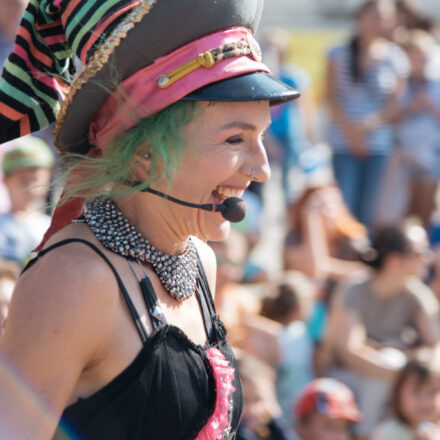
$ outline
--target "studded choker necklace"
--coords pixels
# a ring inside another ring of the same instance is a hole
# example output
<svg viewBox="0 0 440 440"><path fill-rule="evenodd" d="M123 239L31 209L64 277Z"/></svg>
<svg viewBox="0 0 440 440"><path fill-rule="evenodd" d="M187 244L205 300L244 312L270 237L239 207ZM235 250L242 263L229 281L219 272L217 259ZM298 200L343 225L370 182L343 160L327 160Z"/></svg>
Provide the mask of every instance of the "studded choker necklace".
<svg viewBox="0 0 440 440"><path fill-rule="evenodd" d="M194 293L199 273L197 263L198 258L196 248L191 238L183 254L177 255L166 254L157 249L134 228L111 199L98 198L86 204L83 214L85 221L100 242L108 249L130 259L151 264L153 269L158 276L164 288L174 299L182 301L188 298Z"/></svg>

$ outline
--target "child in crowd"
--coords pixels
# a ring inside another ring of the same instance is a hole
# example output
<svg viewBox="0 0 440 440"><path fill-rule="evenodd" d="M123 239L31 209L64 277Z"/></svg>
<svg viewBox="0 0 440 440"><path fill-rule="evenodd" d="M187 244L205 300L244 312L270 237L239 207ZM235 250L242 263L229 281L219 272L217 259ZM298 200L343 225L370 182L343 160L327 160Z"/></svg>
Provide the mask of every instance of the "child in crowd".
<svg viewBox="0 0 440 440"><path fill-rule="evenodd" d="M357 407L352 393L348 387L336 380L328 378L321 378L313 381L305 388L298 401L295 407L295 413L297 420L297 432L301 440L354 440L353 425L361 420L362 416Z"/></svg>
<svg viewBox="0 0 440 440"><path fill-rule="evenodd" d="M225 240L218 242L209 242L216 255L217 263L217 270L215 303L216 309L227 329L229 342L233 347L241 349L273 366L279 362L280 352L277 337L277 329L279 325L258 315L260 308L260 301L257 295L241 283L244 268L247 255L247 246L246 237L234 228Z"/></svg>
<svg viewBox="0 0 440 440"><path fill-rule="evenodd" d="M14 288L17 281L19 275L20 269L19 265L13 261L4 260L0 260L0 336L1 334L8 314L9 306Z"/></svg>
<svg viewBox="0 0 440 440"><path fill-rule="evenodd" d="M289 431L280 418L281 411L276 399L275 392L275 373L272 367L258 359L242 351L238 350L236 352L238 367L244 390L244 406L242 420L237 433L236 440L294 440L292 431Z"/></svg>
<svg viewBox="0 0 440 440"><path fill-rule="evenodd" d="M0 215L0 258L14 260L22 264L41 240L50 223L50 218L41 211L47 197L51 174L51 168L54 162L53 154L45 142L37 138L30 136L17 141L17 145L4 155L2 163L2 169L4 177L4 182L9 194L11 205L10 212Z"/></svg>
<svg viewBox="0 0 440 440"><path fill-rule="evenodd" d="M440 380L439 373L433 370L432 366L422 361L414 360L409 362L401 371L396 380L391 397L392 418L381 424L373 436L373 440L435 440L440 439L440 429L436 425L440 419Z"/></svg>
<svg viewBox="0 0 440 440"><path fill-rule="evenodd" d="M305 385L314 378L313 363L313 343L308 331L305 321L310 313L313 304L314 294L314 289L313 285L306 276L298 272L286 272L280 281L275 284L271 295L263 298L261 312L263 316L279 323L278 337L281 353L280 361L277 367L277 397L283 412L283 419L293 428L294 422L291 409Z"/></svg>

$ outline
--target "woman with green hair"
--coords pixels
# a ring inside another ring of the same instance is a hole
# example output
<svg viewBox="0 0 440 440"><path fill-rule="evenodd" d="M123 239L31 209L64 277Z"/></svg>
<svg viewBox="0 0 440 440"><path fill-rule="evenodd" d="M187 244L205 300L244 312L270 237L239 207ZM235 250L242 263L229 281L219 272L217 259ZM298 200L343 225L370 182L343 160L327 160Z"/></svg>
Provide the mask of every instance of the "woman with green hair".
<svg viewBox="0 0 440 440"><path fill-rule="evenodd" d="M68 183L36 258L27 266L14 294L7 323L0 344L5 367L0 373L0 438L10 439L234 439L242 408L242 391L232 351L226 340L224 328L215 311L212 293L215 282L215 257L205 241L225 239L230 223L244 217L242 194L252 181L265 181L270 175L262 138L270 122L269 106L298 97L296 91L271 78L252 34L260 15L262 3L254 0L197 1L193 0L111 0L96 2L89 0L31 0L18 33L16 46L5 67L0 84L0 138L4 140L32 131L57 117L55 141L68 166ZM70 85L71 53L78 55L86 67L79 77ZM57 99L68 93L60 109ZM10 370L21 381L11 380Z"/></svg>

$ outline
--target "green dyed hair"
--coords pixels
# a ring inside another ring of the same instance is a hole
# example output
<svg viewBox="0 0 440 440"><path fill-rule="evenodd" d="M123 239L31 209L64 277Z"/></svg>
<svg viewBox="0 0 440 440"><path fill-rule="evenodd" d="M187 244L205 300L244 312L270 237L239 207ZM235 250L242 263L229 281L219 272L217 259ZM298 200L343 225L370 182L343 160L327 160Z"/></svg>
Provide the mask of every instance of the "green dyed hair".
<svg viewBox="0 0 440 440"><path fill-rule="evenodd" d="M97 158L76 154L68 154L64 156L66 168L63 178L69 177L69 184L61 202L65 202L69 199L76 196L87 198L92 198L105 195L110 197L125 194L133 193L146 187L155 179L166 176L170 182L174 178L178 163L184 152L183 128L195 118L197 104L190 101L178 101L160 112L140 121L136 126L119 134L115 140L110 144L106 154ZM121 182L129 180L133 177L133 157L136 153L141 156L147 153L151 159L151 171L147 180L134 187L123 186Z"/></svg>

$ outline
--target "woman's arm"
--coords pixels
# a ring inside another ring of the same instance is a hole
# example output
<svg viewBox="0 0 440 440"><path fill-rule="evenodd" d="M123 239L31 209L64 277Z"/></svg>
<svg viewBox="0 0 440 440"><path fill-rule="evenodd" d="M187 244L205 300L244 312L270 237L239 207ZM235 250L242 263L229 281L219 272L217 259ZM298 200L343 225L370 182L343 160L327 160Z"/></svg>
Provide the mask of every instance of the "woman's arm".
<svg viewBox="0 0 440 440"><path fill-rule="evenodd" d="M114 279L108 276L109 270L94 258L90 258L88 250L78 249L79 245L70 245L67 247L53 250L22 276L13 295L10 311L0 345L2 367L0 371L0 438L19 440L45 440L52 438L61 414L67 403L83 370L95 360L105 338L110 307L114 307L111 292L117 290Z"/></svg>
<svg viewBox="0 0 440 440"><path fill-rule="evenodd" d="M336 313L340 322L336 328L337 334L334 339L338 355L344 362L346 366L366 375L378 377L382 379L392 379L395 375L397 370L386 365L381 358L379 351L368 345L366 331L364 326L356 313L350 310L341 302L337 305L341 308L335 311L332 307L331 314Z"/></svg>
<svg viewBox="0 0 440 440"><path fill-rule="evenodd" d="M314 200L311 200L304 213L305 223L305 231L303 239L299 244L292 246L286 246L284 252L284 260L286 268L300 271L311 277L318 278L325 278L329 276L335 278L342 278L365 269L360 263L336 258L330 255L327 236L319 208L313 206Z"/></svg>
<svg viewBox="0 0 440 440"><path fill-rule="evenodd" d="M354 155L360 158L364 157L367 153L366 138L366 132L363 125L359 123L354 123L350 120L341 107L339 101L338 96L340 92L337 79L338 66L335 60L329 59L327 63L326 78L326 100L330 115L333 121L339 128L345 136L349 148Z"/></svg>

